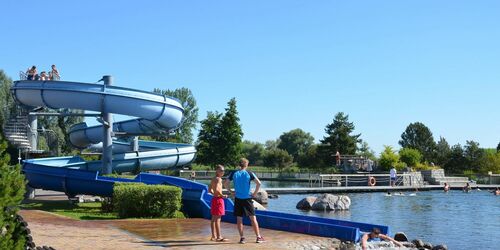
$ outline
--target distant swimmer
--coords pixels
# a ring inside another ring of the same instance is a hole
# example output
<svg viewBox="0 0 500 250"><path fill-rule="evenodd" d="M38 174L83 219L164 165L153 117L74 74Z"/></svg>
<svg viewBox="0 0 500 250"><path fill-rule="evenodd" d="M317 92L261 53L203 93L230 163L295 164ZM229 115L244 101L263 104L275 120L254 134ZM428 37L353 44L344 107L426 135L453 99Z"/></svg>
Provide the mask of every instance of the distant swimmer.
<svg viewBox="0 0 500 250"><path fill-rule="evenodd" d="M471 187L469 183L465 183L467 184L463 187L463 192L470 192L472 188Z"/></svg>
<svg viewBox="0 0 500 250"><path fill-rule="evenodd" d="M448 183L444 183L444 187L443 188L444 192L448 192L450 188L449 184Z"/></svg>
<svg viewBox="0 0 500 250"><path fill-rule="evenodd" d="M389 192L388 192L384 195L387 196L391 196L393 195Z"/></svg>
<svg viewBox="0 0 500 250"><path fill-rule="evenodd" d="M497 186L496 190L492 191L491 193L492 193L497 196L499 196L500 194L500 188L498 187Z"/></svg>

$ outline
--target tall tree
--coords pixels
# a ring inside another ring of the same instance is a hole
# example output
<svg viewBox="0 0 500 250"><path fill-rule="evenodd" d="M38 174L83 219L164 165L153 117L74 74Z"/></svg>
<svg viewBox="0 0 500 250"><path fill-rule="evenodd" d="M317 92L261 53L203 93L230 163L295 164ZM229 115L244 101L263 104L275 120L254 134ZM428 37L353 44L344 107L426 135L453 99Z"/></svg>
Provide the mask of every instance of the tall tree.
<svg viewBox="0 0 500 250"><path fill-rule="evenodd" d="M419 150L423 157L423 160L429 162L433 161L434 157L435 143L432 133L429 128L424 125L424 124L419 122L415 122L408 125L406 129L402 134L399 143L402 148L411 148Z"/></svg>
<svg viewBox="0 0 500 250"><path fill-rule="evenodd" d="M355 128L354 123L348 121L349 116L344 114L342 111L336 114L332 123L327 125L325 129L326 135L321 141L324 156L327 162L334 162L334 156L337 150L342 154L355 155L357 148L357 144L361 142L359 138L361 134L352 134Z"/></svg>
<svg viewBox="0 0 500 250"><path fill-rule="evenodd" d="M444 169L449 173L463 173L466 167L466 160L464 156L464 151L461 145L457 144L453 146L452 145L451 149L449 161L444 165Z"/></svg>
<svg viewBox="0 0 500 250"><path fill-rule="evenodd" d="M500 152L494 152L488 151L485 153L484 162L480 170L480 173L486 174L489 172L495 173L496 174L500 173Z"/></svg>
<svg viewBox="0 0 500 250"><path fill-rule="evenodd" d="M500 142L499 142L496 149L498 153L499 151L500 153Z"/></svg>
<svg viewBox="0 0 500 250"><path fill-rule="evenodd" d="M261 143L248 141L244 141L242 144L242 155L248 159L251 165L259 165L259 166L263 164L263 158L265 151L264 145Z"/></svg>
<svg viewBox="0 0 500 250"><path fill-rule="evenodd" d="M322 158L319 151L319 147L317 144L313 144L304 152L300 154L299 155L297 162L301 167L316 168L322 168L326 166L328 164L325 164L323 157Z"/></svg>
<svg viewBox="0 0 500 250"><path fill-rule="evenodd" d="M360 146L358 150L357 155L361 156L367 159L376 160L375 153L373 150L371 150L367 142L365 141L361 141Z"/></svg>
<svg viewBox="0 0 500 250"><path fill-rule="evenodd" d="M448 143L445 138L441 137L440 138L436 145L435 154L435 158L436 164L438 164L440 166L445 166L450 159L451 151L451 149Z"/></svg>
<svg viewBox="0 0 500 250"><path fill-rule="evenodd" d="M20 223L17 221L15 216L19 209L19 205L22 201L25 190L25 186L24 175L21 173L19 165L14 166L9 166L10 156L5 153L8 144L0 133L0 249L26 249L25 244L25 236L22 232Z"/></svg>
<svg viewBox="0 0 500 250"><path fill-rule="evenodd" d="M220 126L222 114L215 112L207 112L207 118L201 121L201 128L199 132L197 144L197 156L196 161L200 163L209 165L213 167L219 163L219 155L220 151L219 147L220 143Z"/></svg>
<svg viewBox="0 0 500 250"><path fill-rule="evenodd" d="M173 90L168 90L170 89L162 90L155 87L154 92L161 94L168 97L173 97L179 100L184 109L184 114L181 125L175 132L174 138L169 138L165 136L154 137L155 140L166 141L172 141L186 143L192 144L193 140L193 131L196 127L198 120L198 109L197 105L196 100L193 95L191 90L187 88L181 88Z"/></svg>
<svg viewBox="0 0 500 250"><path fill-rule="evenodd" d="M301 129L297 128L292 130L288 132L283 133L279 138L279 142L277 147L286 151L292 156L295 161L297 161L299 154L303 153L314 143L314 138L311 134L306 132Z"/></svg>
<svg viewBox="0 0 500 250"><path fill-rule="evenodd" d="M223 115L217 112L208 112L207 118L201 122L201 129L198 136L197 148L198 152L197 161L203 164L207 164L213 167L217 164L223 164L233 166L237 164L242 153L242 139L243 133L239 121L235 98L232 98L228 103L228 107Z"/></svg>
<svg viewBox="0 0 500 250"><path fill-rule="evenodd" d="M277 148L275 149L267 150L264 156L264 166L270 167L273 168L278 168L280 172L283 168L287 167L292 164L293 160L293 156L289 155L287 151Z"/></svg>
<svg viewBox="0 0 500 250"><path fill-rule="evenodd" d="M221 120L220 145L222 154L220 159L223 164L235 166L238 162L241 155L242 142L243 132L240 124L237 110L236 99L232 98L228 103L228 108L227 106L226 111Z"/></svg>
<svg viewBox="0 0 500 250"><path fill-rule="evenodd" d="M476 142L471 140L472 141L466 141L466 144L464 148L464 156L466 160L467 168L467 169L472 170L476 172L478 172L481 167L483 160L484 155L485 157L485 151L481 148L479 147L479 143Z"/></svg>
<svg viewBox="0 0 500 250"><path fill-rule="evenodd" d="M7 76L2 69L1 71L0 69L0 106L1 104L0 113L0 121L2 125L9 119L10 115L14 110L15 108L15 104L11 94L10 89L12 85L12 79Z"/></svg>
<svg viewBox="0 0 500 250"><path fill-rule="evenodd" d="M267 140L264 145L266 150L276 149L277 148L279 143L279 139L275 140Z"/></svg>
<svg viewBox="0 0 500 250"><path fill-rule="evenodd" d="M55 146L59 146L63 153L70 153L73 149L73 148L69 142L69 128L75 124L83 122L84 118L83 116L59 116L61 117L57 117L57 124L60 130L60 136L62 140L59 140L59 143ZM60 114L61 113L74 113L83 114L84 112L85 111L81 110L59 109ZM52 135L46 134L46 135L47 137ZM57 133L56 131L53 132Z"/></svg>

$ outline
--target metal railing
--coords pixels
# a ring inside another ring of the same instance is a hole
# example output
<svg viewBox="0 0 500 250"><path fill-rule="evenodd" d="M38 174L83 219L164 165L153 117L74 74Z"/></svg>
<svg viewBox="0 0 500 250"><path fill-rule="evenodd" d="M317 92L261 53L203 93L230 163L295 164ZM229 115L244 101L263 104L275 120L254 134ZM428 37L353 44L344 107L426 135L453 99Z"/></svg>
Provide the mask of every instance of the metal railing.
<svg viewBox="0 0 500 250"><path fill-rule="evenodd" d="M19 80L23 81L24 80L28 80L28 76L26 72L22 71L19 71ZM52 81L58 81L60 80L60 76L53 74L49 73L48 78ZM35 80L37 79L32 79Z"/></svg>
<svg viewBox="0 0 500 250"><path fill-rule="evenodd" d="M309 186L314 187L350 186L365 186L369 185L368 181L370 176L371 177L375 178L375 182L390 185L390 174L328 174L306 173L290 173L268 172L258 172L252 171L260 179L292 180L303 181L309 182ZM395 184L397 186L403 186L420 187L424 185L424 181L421 175L414 173L403 173L398 175ZM179 170L179 176L181 177L191 179L208 179L215 176L215 171L205 171L183 170Z"/></svg>

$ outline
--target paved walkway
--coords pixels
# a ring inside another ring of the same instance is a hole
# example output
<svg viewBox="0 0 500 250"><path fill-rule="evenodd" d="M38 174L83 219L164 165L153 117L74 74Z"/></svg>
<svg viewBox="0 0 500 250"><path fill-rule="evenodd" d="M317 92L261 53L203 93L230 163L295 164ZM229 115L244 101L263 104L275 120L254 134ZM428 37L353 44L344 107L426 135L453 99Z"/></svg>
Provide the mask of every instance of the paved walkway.
<svg viewBox="0 0 500 250"><path fill-rule="evenodd" d="M339 247L339 240L293 233L265 229L261 232L268 242L260 244L254 243L255 238L250 227L245 227L245 231L248 237L245 245L238 244L239 237L235 224L222 223L223 235L231 241L224 243L218 243L210 241L210 221L203 219L146 219L85 221L81 221L38 210L22 210L21 214L28 223L35 243L39 246L45 245L64 250L79 249L162 249L166 248L177 249L334 249Z"/></svg>

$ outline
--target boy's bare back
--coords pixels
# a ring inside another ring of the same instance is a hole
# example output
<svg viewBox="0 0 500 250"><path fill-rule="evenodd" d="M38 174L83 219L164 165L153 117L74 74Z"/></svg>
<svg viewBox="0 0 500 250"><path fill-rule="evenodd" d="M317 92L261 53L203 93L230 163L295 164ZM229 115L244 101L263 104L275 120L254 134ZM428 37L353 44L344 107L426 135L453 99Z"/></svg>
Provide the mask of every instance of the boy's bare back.
<svg viewBox="0 0 500 250"><path fill-rule="evenodd" d="M209 188L209 192L213 194L216 197L223 197L222 190L222 179L223 178L215 176L217 177L212 178Z"/></svg>

